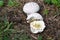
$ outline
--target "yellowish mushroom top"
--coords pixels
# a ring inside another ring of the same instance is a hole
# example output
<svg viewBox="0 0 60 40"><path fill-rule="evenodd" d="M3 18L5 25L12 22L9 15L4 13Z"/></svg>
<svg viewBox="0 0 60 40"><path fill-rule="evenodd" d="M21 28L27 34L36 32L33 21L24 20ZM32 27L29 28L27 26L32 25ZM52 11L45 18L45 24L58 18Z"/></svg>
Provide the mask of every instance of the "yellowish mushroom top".
<svg viewBox="0 0 60 40"><path fill-rule="evenodd" d="M40 22L34 21L36 22L31 23L31 24L34 28L39 29L41 26Z"/></svg>

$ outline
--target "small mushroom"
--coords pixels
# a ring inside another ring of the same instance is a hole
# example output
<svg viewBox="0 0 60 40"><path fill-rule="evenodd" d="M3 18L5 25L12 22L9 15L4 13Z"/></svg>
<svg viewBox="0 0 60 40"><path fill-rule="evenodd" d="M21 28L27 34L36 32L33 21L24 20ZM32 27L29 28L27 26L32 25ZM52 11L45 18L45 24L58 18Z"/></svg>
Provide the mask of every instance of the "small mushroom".
<svg viewBox="0 0 60 40"><path fill-rule="evenodd" d="M23 10L27 15L38 12L40 8L38 4L34 2L29 2L25 4L23 8Z"/></svg>
<svg viewBox="0 0 60 40"><path fill-rule="evenodd" d="M38 13L33 13L29 15L28 14L26 21L27 19L27 23L29 23L33 21L42 21L43 19L43 17Z"/></svg>
<svg viewBox="0 0 60 40"><path fill-rule="evenodd" d="M45 27L45 25L44 21L34 21L30 23L30 29L32 33L44 32L43 31Z"/></svg>

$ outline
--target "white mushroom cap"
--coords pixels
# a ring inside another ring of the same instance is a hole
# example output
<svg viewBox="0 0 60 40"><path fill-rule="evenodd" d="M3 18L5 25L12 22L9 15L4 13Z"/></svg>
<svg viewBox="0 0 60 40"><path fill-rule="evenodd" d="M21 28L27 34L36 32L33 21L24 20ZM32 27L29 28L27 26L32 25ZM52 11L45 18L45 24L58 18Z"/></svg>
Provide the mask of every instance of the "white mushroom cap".
<svg viewBox="0 0 60 40"><path fill-rule="evenodd" d="M29 15L28 15L26 20L29 20L26 22L28 22L32 19L38 19L43 20L43 17L38 13L33 13Z"/></svg>
<svg viewBox="0 0 60 40"><path fill-rule="evenodd" d="M23 8L23 10L26 14L27 13L28 16L29 14L38 12L40 8L38 4L34 2L29 2L25 4Z"/></svg>
<svg viewBox="0 0 60 40"><path fill-rule="evenodd" d="M30 28L32 33L44 32L43 31L45 27L46 27L44 21L34 21L30 23Z"/></svg>

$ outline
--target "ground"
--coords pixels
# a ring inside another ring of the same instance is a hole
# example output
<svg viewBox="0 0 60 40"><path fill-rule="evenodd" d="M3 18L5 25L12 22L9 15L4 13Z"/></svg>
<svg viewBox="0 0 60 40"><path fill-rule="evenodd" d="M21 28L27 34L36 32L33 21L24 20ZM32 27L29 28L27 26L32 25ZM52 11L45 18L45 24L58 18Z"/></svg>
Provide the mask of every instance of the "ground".
<svg viewBox="0 0 60 40"><path fill-rule="evenodd" d="M15 30L19 31L19 33L14 33L14 34L11 34L11 36L10 36L11 40L15 40L14 38L16 37L17 39L16 40L26 40L27 39L27 40L39 40L37 39L39 35L42 36L42 38L43 40L60 40L60 14L59 13L60 13L60 10L58 10L58 8L55 6L54 5L48 5L44 3L43 0L17 0L21 4L18 7L9 7L7 6L7 0L5 1L5 5L3 7L0 7L0 16L4 16L6 14L7 15L7 18L9 20L9 22L13 22L14 26L13 26ZM41 8L40 11L38 13L41 14L43 16L46 27L45 30L42 33L35 34L31 33L30 28L29 28L29 24L26 22L26 17L27 17L26 14L23 12L22 8L23 8L23 6L26 2L30 2L33 1L33 2L37 2L40 5L40 7ZM45 15L43 14L44 9L48 9L49 11L48 15ZM3 19L1 19L1 22ZM24 39L26 37L26 39ZM17 36L17 37L16 36ZM27 36L27 37L26 36Z"/></svg>

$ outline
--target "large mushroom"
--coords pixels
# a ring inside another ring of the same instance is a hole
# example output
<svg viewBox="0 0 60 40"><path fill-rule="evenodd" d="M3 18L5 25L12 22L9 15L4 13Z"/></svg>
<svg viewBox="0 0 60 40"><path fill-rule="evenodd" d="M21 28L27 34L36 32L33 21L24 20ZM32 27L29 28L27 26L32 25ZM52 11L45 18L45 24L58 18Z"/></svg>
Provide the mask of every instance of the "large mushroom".
<svg viewBox="0 0 60 40"><path fill-rule="evenodd" d="M43 32L44 28L45 30L45 25L44 21L34 21L30 23L30 29L32 33L36 33Z"/></svg>
<svg viewBox="0 0 60 40"><path fill-rule="evenodd" d="M29 2L25 4L23 8L23 10L27 15L38 12L40 8L38 4L34 2Z"/></svg>

